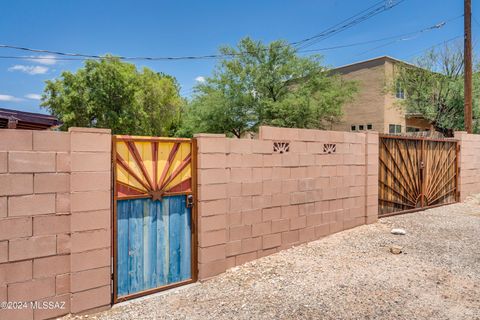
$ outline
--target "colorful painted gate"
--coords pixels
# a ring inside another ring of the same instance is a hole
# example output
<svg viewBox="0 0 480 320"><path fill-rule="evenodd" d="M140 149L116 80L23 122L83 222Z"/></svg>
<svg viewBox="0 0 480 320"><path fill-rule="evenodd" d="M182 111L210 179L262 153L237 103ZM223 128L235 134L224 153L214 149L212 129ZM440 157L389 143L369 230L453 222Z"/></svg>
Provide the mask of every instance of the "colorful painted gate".
<svg viewBox="0 0 480 320"><path fill-rule="evenodd" d="M196 281L196 252L195 215L194 201L196 181L196 149L195 140L146 137L114 136L113 145L114 185L114 231L113 238L114 276L114 302L117 302Z"/></svg>

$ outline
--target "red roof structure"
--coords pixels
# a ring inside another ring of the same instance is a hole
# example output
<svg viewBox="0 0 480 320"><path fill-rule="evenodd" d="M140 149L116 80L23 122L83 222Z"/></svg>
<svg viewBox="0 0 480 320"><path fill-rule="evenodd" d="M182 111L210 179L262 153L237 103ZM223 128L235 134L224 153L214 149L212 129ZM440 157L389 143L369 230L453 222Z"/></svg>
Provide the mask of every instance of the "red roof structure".
<svg viewBox="0 0 480 320"><path fill-rule="evenodd" d="M18 129L37 130L44 130L53 129L58 127L62 125L62 122L58 120L55 116L37 113L33 113L9 109L0 108L0 128Z"/></svg>

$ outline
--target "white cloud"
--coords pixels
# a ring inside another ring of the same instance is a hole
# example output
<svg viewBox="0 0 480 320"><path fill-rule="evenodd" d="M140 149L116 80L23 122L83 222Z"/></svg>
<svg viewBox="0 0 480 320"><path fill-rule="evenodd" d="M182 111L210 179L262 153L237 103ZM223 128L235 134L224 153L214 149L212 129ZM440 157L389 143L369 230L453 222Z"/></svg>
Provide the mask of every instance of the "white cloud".
<svg viewBox="0 0 480 320"><path fill-rule="evenodd" d="M204 83L206 81L205 78L206 77L200 76L199 76L195 78L195 81L202 83Z"/></svg>
<svg viewBox="0 0 480 320"><path fill-rule="evenodd" d="M9 102L18 102L23 101L23 99L15 97L10 95L6 95L0 94L0 101Z"/></svg>
<svg viewBox="0 0 480 320"><path fill-rule="evenodd" d="M32 93L28 94L27 95L26 93L25 98L33 100L41 100L41 95Z"/></svg>
<svg viewBox="0 0 480 320"><path fill-rule="evenodd" d="M33 66L19 65L15 65L11 67L8 70L12 72L14 71L18 71L26 73L32 75L41 74L45 74L49 69L48 67L42 66Z"/></svg>
<svg viewBox="0 0 480 320"><path fill-rule="evenodd" d="M41 55L37 56L31 56L31 58L26 60L41 64L46 65L55 65L57 62L56 57L53 55Z"/></svg>

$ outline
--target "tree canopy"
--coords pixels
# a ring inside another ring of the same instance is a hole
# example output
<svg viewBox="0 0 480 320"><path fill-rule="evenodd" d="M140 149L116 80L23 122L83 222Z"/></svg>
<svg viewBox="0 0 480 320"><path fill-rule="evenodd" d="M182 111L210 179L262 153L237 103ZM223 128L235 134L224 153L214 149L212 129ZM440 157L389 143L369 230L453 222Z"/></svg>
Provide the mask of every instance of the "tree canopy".
<svg viewBox="0 0 480 320"><path fill-rule="evenodd" d="M405 99L399 102L402 107L406 108L406 112L420 114L432 123L436 130L450 136L454 130L464 130L464 95L463 52L461 46L455 44L437 49L433 49L415 60L415 65L400 65L396 71L396 83L391 87L401 86L405 92ZM477 65L474 71L473 99L474 131L478 133L478 119L480 114L479 107L479 90L480 80Z"/></svg>
<svg viewBox="0 0 480 320"><path fill-rule="evenodd" d="M294 48L283 41L275 41L267 45L249 38L240 41L237 48L224 47L219 50L225 57L217 65L213 75L195 87L194 95L187 107L178 135L190 135L197 132L225 133L239 137L246 132L256 131L259 125L306 128L323 128L339 119L342 114L342 105L351 100L356 90L356 83L343 80L338 76L330 74L322 64L320 56L300 57Z"/></svg>
<svg viewBox="0 0 480 320"><path fill-rule="evenodd" d="M138 71L135 65L123 62L116 58L108 56L100 61L94 60L87 60L82 68L74 73L67 71L63 72L59 78L51 81L47 81L42 98L42 106L47 109L64 123L61 129L65 130L72 126L110 128L113 133L122 134L171 136L179 119L180 111L183 101L179 93L179 86L173 77L144 68Z"/></svg>

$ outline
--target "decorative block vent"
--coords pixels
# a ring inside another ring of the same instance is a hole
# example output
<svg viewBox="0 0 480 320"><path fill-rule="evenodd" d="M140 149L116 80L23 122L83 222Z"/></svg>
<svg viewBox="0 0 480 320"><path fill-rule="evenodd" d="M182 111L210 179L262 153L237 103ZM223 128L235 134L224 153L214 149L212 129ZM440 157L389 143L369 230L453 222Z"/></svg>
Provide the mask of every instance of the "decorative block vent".
<svg viewBox="0 0 480 320"><path fill-rule="evenodd" d="M273 152L278 153L284 153L289 152L290 143L288 142L273 142Z"/></svg>
<svg viewBox="0 0 480 320"><path fill-rule="evenodd" d="M323 149L324 153L331 154L331 153L335 153L336 151L336 144L324 144Z"/></svg>

